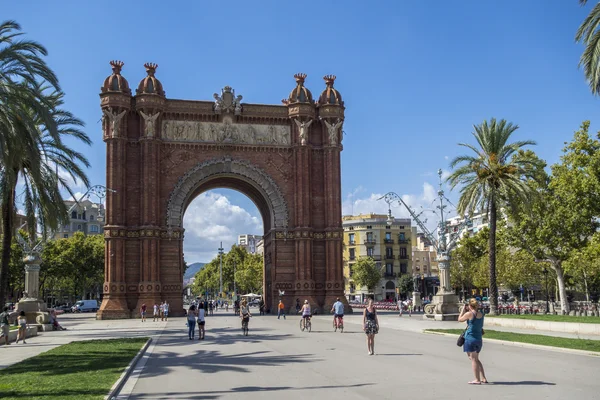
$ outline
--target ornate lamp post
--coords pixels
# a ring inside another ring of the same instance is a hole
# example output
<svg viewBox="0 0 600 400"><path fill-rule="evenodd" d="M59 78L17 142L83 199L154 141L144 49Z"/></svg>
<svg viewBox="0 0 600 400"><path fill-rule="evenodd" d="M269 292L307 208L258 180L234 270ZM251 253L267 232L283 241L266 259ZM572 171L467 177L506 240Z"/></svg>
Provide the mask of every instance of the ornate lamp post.
<svg viewBox="0 0 600 400"><path fill-rule="evenodd" d="M450 252L454 247L462 232L469 222L465 217L462 222L456 226L457 229L449 235L449 242L447 239L447 228L444 219L447 199L442 188L442 169L438 170L439 182L438 197L439 203L436 207L439 211L439 220L437 231L437 239L434 235L426 226L426 221L420 218L422 212L418 214L408 205L404 201L401 196L393 192L390 192L380 198L388 203L388 224L392 219L390 206L392 202L396 201L407 209L412 218L431 242L437 253L437 260L439 265L440 285L438 292L433 298L433 302L425 307L426 318L433 318L436 320L457 320L458 316L458 296L452 291L450 283Z"/></svg>

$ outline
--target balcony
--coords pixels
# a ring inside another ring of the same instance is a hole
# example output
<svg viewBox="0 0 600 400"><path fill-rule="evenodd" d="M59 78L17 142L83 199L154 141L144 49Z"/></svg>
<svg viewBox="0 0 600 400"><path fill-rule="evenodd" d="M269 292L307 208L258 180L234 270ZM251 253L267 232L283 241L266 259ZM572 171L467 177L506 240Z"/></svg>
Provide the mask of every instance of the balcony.
<svg viewBox="0 0 600 400"><path fill-rule="evenodd" d="M352 240L353 241L349 241L348 245L351 246L352 246L356 245L356 241Z"/></svg>
<svg viewBox="0 0 600 400"><path fill-rule="evenodd" d="M410 239L408 238L399 238L398 241L399 244L408 244L410 243Z"/></svg>
<svg viewBox="0 0 600 400"><path fill-rule="evenodd" d="M382 275L386 278L393 278L397 277L397 274L392 272L386 272Z"/></svg>
<svg viewBox="0 0 600 400"><path fill-rule="evenodd" d="M349 261L353 261L357 259L356 258L355 256L349 256Z"/></svg>
<svg viewBox="0 0 600 400"><path fill-rule="evenodd" d="M390 238L386 238L385 240L384 238L384 243L387 244L394 244L394 240Z"/></svg>
<svg viewBox="0 0 600 400"><path fill-rule="evenodd" d="M409 259L408 255L399 255L399 259L402 260L407 260Z"/></svg>
<svg viewBox="0 0 600 400"><path fill-rule="evenodd" d="M374 246L376 243L375 239L371 238L368 238L364 240L364 244L370 246Z"/></svg>
<svg viewBox="0 0 600 400"><path fill-rule="evenodd" d="M373 259L375 261L381 261L382 258L381 255L368 255L365 257Z"/></svg>
<svg viewBox="0 0 600 400"><path fill-rule="evenodd" d="M394 260L395 258L396 257L392 254L386 254L385 256L385 260Z"/></svg>

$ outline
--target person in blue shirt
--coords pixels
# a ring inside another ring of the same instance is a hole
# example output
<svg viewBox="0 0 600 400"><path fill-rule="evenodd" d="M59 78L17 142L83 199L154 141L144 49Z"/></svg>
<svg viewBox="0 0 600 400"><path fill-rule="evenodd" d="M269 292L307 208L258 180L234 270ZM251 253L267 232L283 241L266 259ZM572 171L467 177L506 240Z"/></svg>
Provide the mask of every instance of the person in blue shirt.
<svg viewBox="0 0 600 400"><path fill-rule="evenodd" d="M462 309L458 319L459 322L467 322L467 328L464 336L465 340L463 349L467 354L472 363L472 368L476 379L467 383L471 384L486 384L488 383L483 366L479 358L479 354L482 348L482 342L484 318L484 314L479 308L479 302L472 298Z"/></svg>
<svg viewBox="0 0 600 400"><path fill-rule="evenodd" d="M338 320L339 325L342 325L342 321L344 314L344 306L339 297L338 297L333 305L331 310L334 314L334 324L337 318Z"/></svg>

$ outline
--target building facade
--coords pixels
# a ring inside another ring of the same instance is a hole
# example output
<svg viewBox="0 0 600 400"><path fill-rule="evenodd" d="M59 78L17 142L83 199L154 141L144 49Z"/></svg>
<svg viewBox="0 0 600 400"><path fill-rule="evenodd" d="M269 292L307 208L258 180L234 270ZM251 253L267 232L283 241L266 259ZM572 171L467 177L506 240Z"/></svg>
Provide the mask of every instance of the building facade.
<svg viewBox="0 0 600 400"><path fill-rule="evenodd" d="M257 253L258 244L263 238L262 236L249 234L238 235L238 246L245 248L248 253L253 254Z"/></svg>
<svg viewBox="0 0 600 400"><path fill-rule="evenodd" d="M474 234L486 227L488 227L489 222L487 213L475 213L469 220L467 224L466 228L461 234L461 236ZM466 220L462 216L457 216L448 219L445 223L446 227L446 242L449 243L451 235L458 234L460 229L461 224Z"/></svg>
<svg viewBox="0 0 600 400"><path fill-rule="evenodd" d="M353 216L345 216L341 219L344 232L344 247L343 254L344 266L345 294L349 301L363 301L367 295L374 295L375 300L392 300L397 298L397 281L400 276L412 273L412 253L411 249L412 239L411 220L394 218L392 224L388 226L387 215L370 213ZM374 293L370 293L366 287L358 287L352 278L353 272L353 265L362 257L369 257L374 260L382 275L379 283L375 288Z"/></svg>
<svg viewBox="0 0 600 400"><path fill-rule="evenodd" d="M67 200L65 203L69 211L69 222L58 229L54 234L54 239L69 238L76 232L82 232L86 235L97 235L104 234L105 214L105 209L103 204L99 203L95 203L89 200L84 200L78 202Z"/></svg>

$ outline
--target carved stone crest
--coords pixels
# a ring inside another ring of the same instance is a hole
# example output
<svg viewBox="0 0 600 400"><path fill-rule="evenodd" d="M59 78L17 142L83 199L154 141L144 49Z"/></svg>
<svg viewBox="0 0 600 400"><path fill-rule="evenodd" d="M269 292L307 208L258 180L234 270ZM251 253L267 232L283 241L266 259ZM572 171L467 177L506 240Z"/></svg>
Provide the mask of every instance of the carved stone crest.
<svg viewBox="0 0 600 400"><path fill-rule="evenodd" d="M242 109L241 101L243 97L240 94L236 97L234 88L233 90L230 86L225 86L221 91L220 97L217 93L212 94L215 100L215 103L213 108L215 113L219 114L226 113L233 113L236 115L241 115Z"/></svg>

